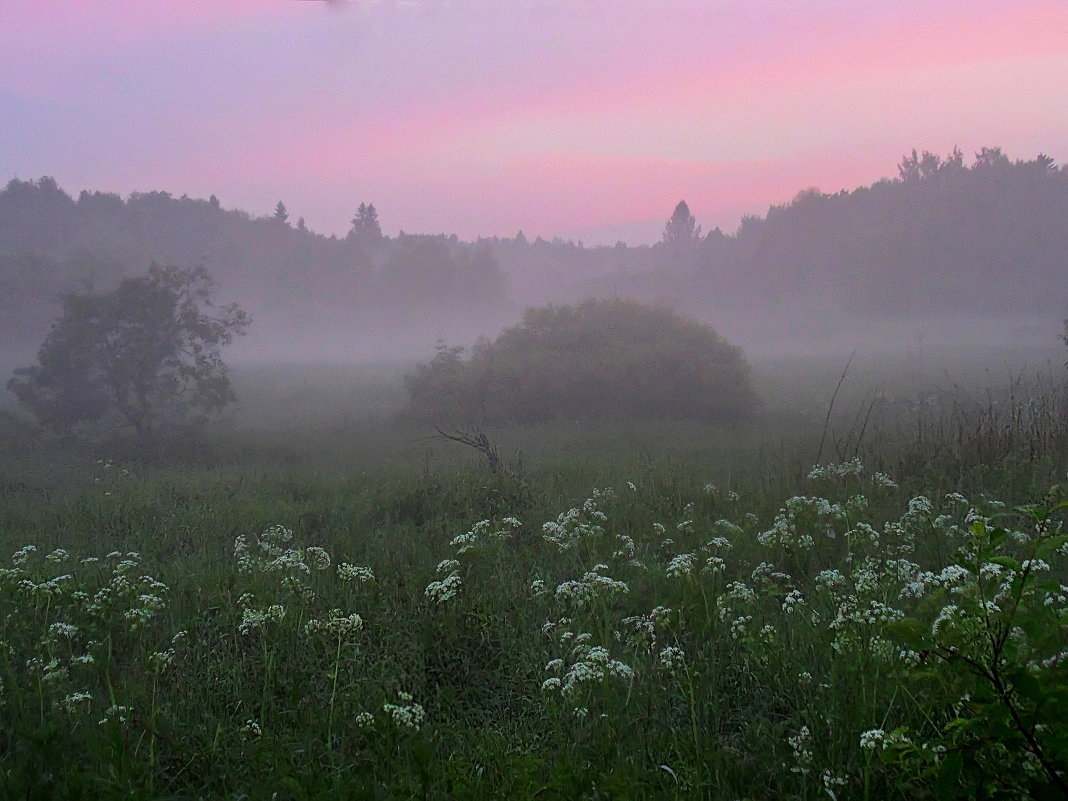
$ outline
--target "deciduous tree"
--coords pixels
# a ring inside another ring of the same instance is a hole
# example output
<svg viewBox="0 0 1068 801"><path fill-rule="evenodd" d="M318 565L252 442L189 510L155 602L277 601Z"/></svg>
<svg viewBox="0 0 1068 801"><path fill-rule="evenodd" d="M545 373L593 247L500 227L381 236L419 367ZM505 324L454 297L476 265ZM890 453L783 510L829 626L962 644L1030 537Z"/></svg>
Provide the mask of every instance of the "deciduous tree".
<svg viewBox="0 0 1068 801"><path fill-rule="evenodd" d="M114 291L100 294L68 293L63 298L63 311L39 350L38 364L16 370L7 386L44 426L60 433L70 434L94 428L131 428L141 439L154 439L169 429L207 420L235 398L220 351L237 334L244 334L250 318L235 304L220 308L211 303L212 282L204 266L182 269L152 265L147 275L125 278Z"/></svg>

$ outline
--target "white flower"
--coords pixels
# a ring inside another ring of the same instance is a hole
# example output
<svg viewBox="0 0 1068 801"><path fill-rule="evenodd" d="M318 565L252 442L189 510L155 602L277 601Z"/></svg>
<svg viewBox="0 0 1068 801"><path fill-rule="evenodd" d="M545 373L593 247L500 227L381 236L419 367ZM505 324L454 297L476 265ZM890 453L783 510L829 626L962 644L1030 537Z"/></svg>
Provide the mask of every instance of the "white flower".
<svg viewBox="0 0 1068 801"><path fill-rule="evenodd" d="M680 648L673 646L668 646L661 650L659 654L659 661L662 667L673 673L685 665L685 652Z"/></svg>
<svg viewBox="0 0 1068 801"><path fill-rule="evenodd" d="M448 601L457 595L463 583L460 577L455 573L442 580L431 582L425 589L424 595L429 598L440 604Z"/></svg>
<svg viewBox="0 0 1068 801"><path fill-rule="evenodd" d="M242 621L239 625L239 632L246 636L253 631L266 627L267 623L279 623L286 615L286 608L280 605L272 605L261 611L248 608L243 609Z"/></svg>
<svg viewBox="0 0 1068 801"><path fill-rule="evenodd" d="M382 710L389 715L397 726L417 731L421 728L425 719L425 711L422 705L413 702L413 697L408 693L402 691L398 693L399 704L385 703Z"/></svg>
<svg viewBox="0 0 1068 801"><path fill-rule="evenodd" d="M449 574L453 572L458 571L461 565L459 561L454 559L445 559L440 561L435 569L435 573L440 574Z"/></svg>
<svg viewBox="0 0 1068 801"><path fill-rule="evenodd" d="M91 693L84 691L79 691L67 695L60 703L61 708L69 714L90 711L91 703L93 699Z"/></svg>
<svg viewBox="0 0 1068 801"><path fill-rule="evenodd" d="M321 631L340 639L351 635L363 628L364 622L361 616L355 612L345 616L341 609L332 609L326 619L311 619L304 626L305 633L309 635Z"/></svg>
<svg viewBox="0 0 1068 801"><path fill-rule="evenodd" d="M693 574L696 557L693 553L683 553L672 558L667 567L666 572L669 577L676 578L681 578Z"/></svg>
<svg viewBox="0 0 1068 801"><path fill-rule="evenodd" d="M872 478L873 483L877 486L885 488L897 488L897 484L891 477L884 473L880 472L875 472Z"/></svg>
<svg viewBox="0 0 1068 801"><path fill-rule="evenodd" d="M342 581L362 583L374 580L374 576L372 571L369 567L349 564L347 563L340 563L337 568L337 572L338 576Z"/></svg>

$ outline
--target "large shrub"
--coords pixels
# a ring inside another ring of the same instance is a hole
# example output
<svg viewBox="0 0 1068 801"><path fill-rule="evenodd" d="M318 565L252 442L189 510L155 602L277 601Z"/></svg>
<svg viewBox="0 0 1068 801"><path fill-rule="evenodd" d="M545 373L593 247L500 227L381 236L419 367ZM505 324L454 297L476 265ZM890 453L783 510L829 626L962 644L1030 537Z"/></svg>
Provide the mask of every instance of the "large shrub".
<svg viewBox="0 0 1068 801"><path fill-rule="evenodd" d="M166 430L203 422L234 400L226 366L220 355L221 348L231 343L235 334L243 334L249 321L247 315L235 304L220 309L211 302L212 280L202 266L184 269L152 265L147 275L125 278L114 291L99 294L71 292L63 296L63 314L56 320L39 351L37 365L17 369L7 386L43 426L67 435L93 428L113 429L132 428L141 439L151 440Z"/></svg>
<svg viewBox="0 0 1068 801"><path fill-rule="evenodd" d="M440 346L436 357L406 378L414 412L425 416L465 421L473 417L527 423L557 418L583 420L606 418L689 418L717 422L733 421L746 417L756 404L747 365L739 349L723 340L711 327L680 316L668 309L626 300L588 300L576 306L547 306L527 309L520 324L504 331L495 341L479 343L465 361L461 349Z"/></svg>

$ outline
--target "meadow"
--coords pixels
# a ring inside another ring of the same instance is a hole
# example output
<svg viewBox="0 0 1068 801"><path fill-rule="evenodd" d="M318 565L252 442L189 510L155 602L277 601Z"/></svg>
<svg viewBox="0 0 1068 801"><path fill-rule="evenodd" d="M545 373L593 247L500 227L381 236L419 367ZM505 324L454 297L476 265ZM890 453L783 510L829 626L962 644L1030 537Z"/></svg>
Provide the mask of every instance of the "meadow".
<svg viewBox="0 0 1068 801"><path fill-rule="evenodd" d="M330 366L239 365L234 372L241 408L202 436L147 454L122 441L84 445L49 441L12 416L0 418L0 721L0 797L29 799L604 798L818 799L1068 798L1068 539L1062 531L1068 488L1068 409L1062 354L952 354L855 360L843 379L844 358L758 363L753 376L764 403L747 424L721 428L684 421L569 423L486 429L504 467L492 473L481 452L441 439L430 426L397 414L404 401L398 365Z"/></svg>

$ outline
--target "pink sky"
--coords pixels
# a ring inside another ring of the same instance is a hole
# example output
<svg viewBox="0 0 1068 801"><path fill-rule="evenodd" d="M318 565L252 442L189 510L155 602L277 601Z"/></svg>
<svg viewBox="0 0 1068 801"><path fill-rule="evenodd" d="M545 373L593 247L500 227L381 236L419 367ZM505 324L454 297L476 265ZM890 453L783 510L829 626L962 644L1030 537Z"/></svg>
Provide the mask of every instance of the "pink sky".
<svg viewBox="0 0 1068 801"><path fill-rule="evenodd" d="M345 5L297 0L94 0L6 0L0 9L0 178L54 176L67 190L161 190L202 197L215 193L225 205L267 215L279 199L317 231L342 234L359 202L375 202L387 232L454 232L465 238L487 235L567 236L592 242L653 241L678 199L685 198L703 226L733 229L742 213L760 213L811 185L832 192L892 176L900 157L914 147L942 152L1000 144L1012 157L1030 158L1040 152L1068 161L1068 104L1057 102L1068 82L1068 3L1063 0L884 0L861 3L838 0L386 0Z"/></svg>

